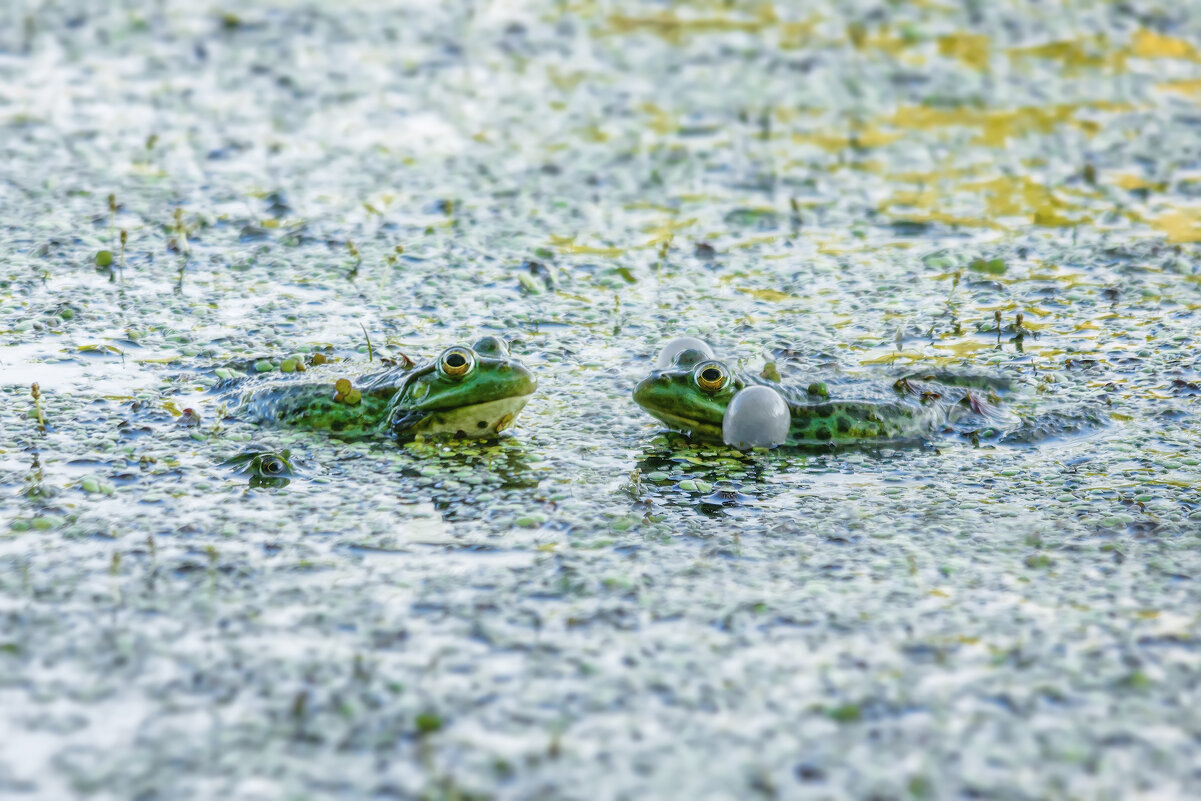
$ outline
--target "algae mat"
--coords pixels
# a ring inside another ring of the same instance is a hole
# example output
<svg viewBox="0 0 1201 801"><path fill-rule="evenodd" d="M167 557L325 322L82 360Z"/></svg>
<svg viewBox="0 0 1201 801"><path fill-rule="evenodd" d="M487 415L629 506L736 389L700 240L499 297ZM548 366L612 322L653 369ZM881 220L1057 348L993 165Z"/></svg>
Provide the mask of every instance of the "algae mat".
<svg viewBox="0 0 1201 801"><path fill-rule="evenodd" d="M1201 20L1192 4L797 4L757 2L164 3L25 3L0 23L0 736L0 796L33 798L1169 798L1201 795L1198 632L1201 271ZM990 374L1011 384L1002 402L1025 422L1019 444L946 435L913 449L746 455L665 435L629 398L661 342L684 333L703 337L745 370L771 362L787 382L887 385L904 373ZM488 333L504 336L541 381L513 436L494 443L346 441L229 419L216 386L235 373L273 372L319 353L351 374ZM285 487L254 487L220 463L254 443L292 450L299 474Z"/></svg>

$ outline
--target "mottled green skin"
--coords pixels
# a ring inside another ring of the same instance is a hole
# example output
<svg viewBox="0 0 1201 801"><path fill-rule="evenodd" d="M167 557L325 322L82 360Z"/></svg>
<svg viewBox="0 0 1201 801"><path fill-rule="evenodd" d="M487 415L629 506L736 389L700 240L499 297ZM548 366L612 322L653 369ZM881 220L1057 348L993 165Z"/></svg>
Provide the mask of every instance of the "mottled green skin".
<svg viewBox="0 0 1201 801"><path fill-rule="evenodd" d="M447 434L471 438L492 437L509 427L536 388L536 380L527 368L509 355L507 348L496 337L484 337L471 348L456 346L430 362L410 367L401 366L356 377L347 376L340 365L313 368L301 380L274 378L243 387L236 406L252 419L331 431L345 437L371 436L384 433L403 440L421 435ZM457 377L449 374L438 365L445 354L460 348L471 353L474 361L471 371ZM340 398L334 384L345 377L362 398L353 405Z"/></svg>
<svg viewBox="0 0 1201 801"><path fill-rule="evenodd" d="M686 352L675 366L656 371L638 384L633 393L635 402L650 414L670 427L700 439L721 441L723 419L727 406L741 389L754 384L770 386L782 395L788 406L791 420L786 445L808 447L914 441L929 433L957 410L957 403L899 398L895 401L850 399L834 400L726 369L729 379L721 389L710 392L700 388L694 373L713 361L698 363L689 359Z"/></svg>

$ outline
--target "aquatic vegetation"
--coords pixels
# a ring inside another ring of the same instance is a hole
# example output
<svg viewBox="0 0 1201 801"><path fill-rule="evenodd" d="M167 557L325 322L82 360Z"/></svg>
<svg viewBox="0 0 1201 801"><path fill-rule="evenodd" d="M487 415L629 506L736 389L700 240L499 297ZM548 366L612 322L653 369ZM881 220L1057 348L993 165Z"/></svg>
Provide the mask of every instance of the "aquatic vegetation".
<svg viewBox="0 0 1201 801"><path fill-rule="evenodd" d="M30 392L34 405L34 409L38 423L39 428L44 432L46 428L46 420L41 405L41 396L39 384L35 382L31 384Z"/></svg>

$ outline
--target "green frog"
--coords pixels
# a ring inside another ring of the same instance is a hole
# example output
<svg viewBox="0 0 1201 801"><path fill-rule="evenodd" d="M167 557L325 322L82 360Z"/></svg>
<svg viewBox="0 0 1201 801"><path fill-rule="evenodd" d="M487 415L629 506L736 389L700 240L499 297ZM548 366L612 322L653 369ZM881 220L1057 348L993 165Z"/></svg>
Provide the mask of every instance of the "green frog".
<svg viewBox="0 0 1201 801"><path fill-rule="evenodd" d="M232 469L235 474L247 477L249 486L255 488L285 488L298 473L296 463L290 450L270 450L261 445L251 445L241 453L222 462L220 466Z"/></svg>
<svg viewBox="0 0 1201 801"><path fill-rule="evenodd" d="M952 424L966 432L965 419L978 424L976 430L996 432L1013 423L1013 416L996 409L987 399L973 390L910 379L899 380L888 394L861 389L862 394L877 396L831 400L825 384L815 384L806 389L790 388L761 377L735 371L716 358L706 344L690 340L674 350L670 345L661 353L655 370L635 387L633 396L636 403L659 421L694 438L735 444L756 438L754 433L732 432L728 412L741 392L749 387L768 387L778 395L779 412L750 413L754 425L770 425L772 413L781 416L779 432L756 444L808 447L916 442L938 429Z"/></svg>
<svg viewBox="0 0 1201 801"><path fill-rule="evenodd" d="M509 428L536 389L536 379L527 368L511 356L507 345L495 336L484 336L471 346L457 345L445 349L437 358L422 364L410 363L352 378L340 374L340 365L319 366L308 371L303 379L283 378L256 379L240 385L233 413L258 422L276 422L334 432L343 437L361 437L383 433L403 441L421 436L451 435L463 438L492 438Z"/></svg>

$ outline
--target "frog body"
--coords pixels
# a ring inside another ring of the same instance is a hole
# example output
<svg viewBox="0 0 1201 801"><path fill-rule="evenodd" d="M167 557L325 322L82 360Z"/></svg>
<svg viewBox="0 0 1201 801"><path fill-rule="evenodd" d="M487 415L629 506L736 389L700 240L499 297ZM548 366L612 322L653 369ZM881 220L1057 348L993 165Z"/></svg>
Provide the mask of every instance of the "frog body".
<svg viewBox="0 0 1201 801"><path fill-rule="evenodd" d="M970 389L925 383L917 380L899 380L889 392L860 389L862 397L831 398L825 385L812 385L807 389L791 387L748 373L734 371L724 363L697 349L685 349L675 355L668 366L655 370L635 387L634 400L639 406L666 425L701 440L722 441L724 415L735 396L745 388L758 385L770 387L782 397L788 407L789 423L784 445L800 447L821 447L864 444L893 444L919 441L934 431L973 416L985 427L1002 428L1012 419Z"/></svg>
<svg viewBox="0 0 1201 801"><path fill-rule="evenodd" d="M308 370L303 379L277 378L257 380L241 385L234 403L236 413L258 422L273 422L329 431L350 438L383 434L404 440L420 436L450 435L465 438L490 438L510 427L538 385L534 376L520 361L512 358L506 345L496 337L485 336L470 347L459 345L445 349L437 358L418 365L403 365L348 378L342 365L328 365Z"/></svg>

